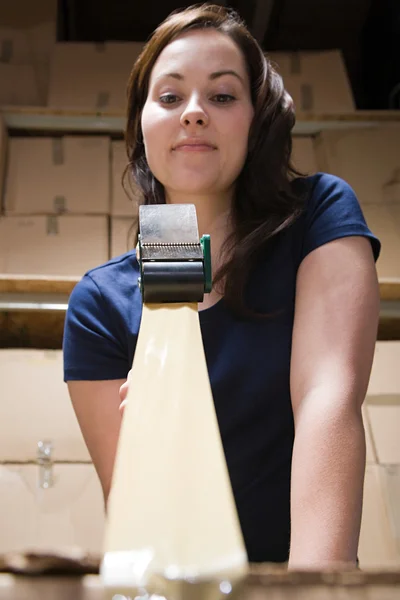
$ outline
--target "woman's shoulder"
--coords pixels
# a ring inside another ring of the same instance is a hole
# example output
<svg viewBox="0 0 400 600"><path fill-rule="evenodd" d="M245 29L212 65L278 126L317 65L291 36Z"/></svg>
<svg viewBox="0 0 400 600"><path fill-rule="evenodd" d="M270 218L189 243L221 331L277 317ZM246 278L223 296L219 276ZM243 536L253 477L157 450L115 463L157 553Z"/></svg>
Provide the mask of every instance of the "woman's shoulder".
<svg viewBox="0 0 400 600"><path fill-rule="evenodd" d="M135 249L111 259L106 262L87 271L76 285L70 297L70 303L75 304L86 304L91 305L101 303L111 304L115 307L122 308L140 293L138 286L139 265L136 259L136 254Z"/></svg>
<svg viewBox="0 0 400 600"><path fill-rule="evenodd" d="M295 190L308 192L308 198L311 200L320 198L331 193L341 193L346 194L350 193L354 195L354 191L348 183L340 177L326 172L318 172L313 174L293 179L292 184Z"/></svg>
<svg viewBox="0 0 400 600"><path fill-rule="evenodd" d="M136 256L136 249L129 250L130 251L116 257L112 258L106 262L91 269L85 273L84 277L89 277L99 286L107 285L107 286L118 283L120 284L128 280L131 285L137 282L137 277L135 280L135 274L139 275L139 265Z"/></svg>

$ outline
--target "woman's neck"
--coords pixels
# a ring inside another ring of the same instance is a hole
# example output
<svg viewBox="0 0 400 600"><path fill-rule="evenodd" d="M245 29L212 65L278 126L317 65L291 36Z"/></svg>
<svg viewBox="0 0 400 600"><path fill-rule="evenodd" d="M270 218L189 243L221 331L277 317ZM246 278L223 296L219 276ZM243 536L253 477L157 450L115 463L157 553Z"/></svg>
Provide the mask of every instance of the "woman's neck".
<svg viewBox="0 0 400 600"><path fill-rule="evenodd" d="M230 215L231 213L232 193L221 195L210 196L210 195L199 196L188 194L177 193L166 193L166 200L167 204L194 204L196 208L198 227L200 237L205 234L210 234L215 243L221 238L225 238L231 231Z"/></svg>

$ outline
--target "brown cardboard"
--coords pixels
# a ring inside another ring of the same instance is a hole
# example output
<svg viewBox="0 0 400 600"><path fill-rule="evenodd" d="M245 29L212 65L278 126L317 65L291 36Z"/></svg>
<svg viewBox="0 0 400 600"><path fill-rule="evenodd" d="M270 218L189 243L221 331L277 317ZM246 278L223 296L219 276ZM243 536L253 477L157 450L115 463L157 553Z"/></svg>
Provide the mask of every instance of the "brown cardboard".
<svg viewBox="0 0 400 600"><path fill-rule="evenodd" d="M48 104L52 107L73 108L96 110L126 110L126 90L131 69L143 46L142 42L107 42L103 44L96 44L85 42L64 43L60 42L55 45L51 66ZM71 79L75 85L70 85Z"/></svg>
<svg viewBox="0 0 400 600"><path fill-rule="evenodd" d="M4 217L0 218L0 273L18 274L82 276L86 271L107 261L109 253L108 228L108 218L104 216L50 216Z"/></svg>
<svg viewBox="0 0 400 600"><path fill-rule="evenodd" d="M4 120L0 115L0 215L3 211L3 201L5 185L6 165L7 154L8 148L8 132Z"/></svg>
<svg viewBox="0 0 400 600"><path fill-rule="evenodd" d="M38 465L9 464L0 466L0 505L2 517L0 543L0 553L30 549L51 549L76 548L90 552L101 552L104 532L104 505L100 482L92 464L54 464L48 470ZM42 487L46 480L50 487Z"/></svg>
<svg viewBox="0 0 400 600"><path fill-rule="evenodd" d="M400 398L400 341L377 341L375 347L373 362L367 393L367 398L376 397L396 396Z"/></svg>
<svg viewBox="0 0 400 600"><path fill-rule="evenodd" d="M371 431L378 462L382 464L391 464L400 463L400 396L395 397L389 397L385 400L381 398L375 401L373 397L368 399L367 406L368 417L371 425Z"/></svg>
<svg viewBox="0 0 400 600"><path fill-rule="evenodd" d="M232 597L249 598L267 598L271 600L286 600L293 598L300 600L398 600L400 589L399 574L396 570L388 572L361 571L343 572L331 571L327 573L318 571L313 573L280 569L272 564L255 565L254 573L233 592ZM0 600L82 600L129 600L130 597L104 590L100 575L89 575L72 577L54 576L34 577L13 575L5 573L0 575ZM198 590L194 589L190 598L199 597Z"/></svg>
<svg viewBox="0 0 400 600"><path fill-rule="evenodd" d="M292 161L294 165L302 174L309 175L316 173L318 170L314 146L314 137L309 137L293 136Z"/></svg>
<svg viewBox="0 0 400 600"><path fill-rule="evenodd" d="M67 386L63 381L63 359L61 350L9 349L0 349L0 462L36 461L38 454L38 443L44 441L51 444L51 459L57 461L91 461L91 459L78 424L69 396Z"/></svg>
<svg viewBox="0 0 400 600"><path fill-rule="evenodd" d="M395 540L399 554L400 554L400 464L388 465L382 467L384 482L384 492L386 504L388 508L389 519L391 530Z"/></svg>
<svg viewBox="0 0 400 600"><path fill-rule="evenodd" d="M364 404L362 408L362 414L365 434L366 446L366 464L377 464L377 459L375 447L372 439L371 430L371 426L366 405Z"/></svg>
<svg viewBox="0 0 400 600"><path fill-rule="evenodd" d="M323 131L316 139L316 150L318 163L321 170L341 177L352 186L362 205L383 203L400 203L400 126L383 126L376 128L353 129L334 131Z"/></svg>
<svg viewBox="0 0 400 600"><path fill-rule="evenodd" d="M377 262L377 272L380 279L400 277L400 203L398 204L386 204L364 205L362 209L364 216L369 227L372 231L380 240L382 245L380 257Z"/></svg>
<svg viewBox="0 0 400 600"><path fill-rule="evenodd" d="M355 104L348 76L340 50L319 52L272 52L267 55L276 66L283 79L285 87L292 97L298 112L331 113L346 113L355 111Z"/></svg>
<svg viewBox="0 0 400 600"><path fill-rule="evenodd" d="M110 142L108 136L64 136L57 138L46 137L34 138L17 137L10 139L8 171L5 195L5 207L7 215L54 214L66 213L81 214L108 214L109 206L110 168L109 164Z"/></svg>
<svg viewBox="0 0 400 600"><path fill-rule="evenodd" d="M400 360L400 342L392 341L379 341L376 345L372 370L366 400L366 409L370 425L373 442L376 452L378 462L382 464L400 464L400 372L399 368Z"/></svg>
<svg viewBox="0 0 400 600"><path fill-rule="evenodd" d="M36 26L44 22L50 21L55 22L57 17L57 0L37 0L33 3L26 0L15 0L11 1L3 1L0 5L0 22L4 27L17 28L28 28Z"/></svg>
<svg viewBox="0 0 400 600"><path fill-rule="evenodd" d="M41 22L29 28L28 33L29 38L32 49L34 63L43 63L47 65L50 63L56 41L56 20L52 20Z"/></svg>
<svg viewBox="0 0 400 600"><path fill-rule="evenodd" d="M39 22L29 27L22 27L17 25L13 27L5 27L0 18L0 62L18 65L33 65L37 63L47 63L50 61L52 52L56 38L56 25L55 21Z"/></svg>
<svg viewBox="0 0 400 600"><path fill-rule="evenodd" d="M367 465L365 477L363 507L362 520L358 554L360 562L361 569L379 569L400 568L400 555L390 522L388 509L384 489L382 469L379 465Z"/></svg>
<svg viewBox="0 0 400 600"><path fill-rule="evenodd" d="M0 63L0 105L19 106L23 105L30 106L36 106L41 105L42 101L40 94L37 78L34 66L30 65L17 65L5 63Z"/></svg>
<svg viewBox="0 0 400 600"><path fill-rule="evenodd" d="M111 217L111 259L125 253L134 248L135 240L135 230L132 228L134 219L125 217Z"/></svg>
<svg viewBox="0 0 400 600"><path fill-rule="evenodd" d="M138 188L133 182L127 172L124 178L124 187L122 179L125 171L128 164L128 160L125 147L125 143L120 141L115 141L111 143L111 157L112 162L111 173L112 180L111 207L111 215L123 217L132 217L137 211L133 202L140 201L141 194Z"/></svg>
<svg viewBox="0 0 400 600"><path fill-rule="evenodd" d="M2 26L2 22L0 20L0 62L4 63L19 64L29 64L32 59L32 49L27 29L6 27Z"/></svg>

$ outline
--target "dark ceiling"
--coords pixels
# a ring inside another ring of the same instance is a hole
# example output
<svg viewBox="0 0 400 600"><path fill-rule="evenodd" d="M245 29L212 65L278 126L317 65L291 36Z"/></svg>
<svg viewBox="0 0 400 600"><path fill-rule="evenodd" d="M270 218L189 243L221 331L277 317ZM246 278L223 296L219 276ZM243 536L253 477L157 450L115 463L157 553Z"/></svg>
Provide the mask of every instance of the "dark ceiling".
<svg viewBox="0 0 400 600"><path fill-rule="evenodd" d="M265 50L296 50L341 48L352 84L358 108L371 109L381 109L390 108L389 96L395 85L400 82L400 0L215 0L217 4L227 5L237 9ZM58 40L79 41L129 40L144 41L161 21L172 11L193 3L176 0L59 0Z"/></svg>

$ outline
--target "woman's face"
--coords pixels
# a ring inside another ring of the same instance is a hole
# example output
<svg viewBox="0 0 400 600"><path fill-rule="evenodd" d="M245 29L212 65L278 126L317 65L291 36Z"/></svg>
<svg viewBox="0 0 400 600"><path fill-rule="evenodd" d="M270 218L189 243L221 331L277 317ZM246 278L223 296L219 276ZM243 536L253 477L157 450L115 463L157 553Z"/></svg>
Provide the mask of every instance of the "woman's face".
<svg viewBox="0 0 400 600"><path fill-rule="evenodd" d="M238 46L227 36L212 29L186 33L172 42L162 51L153 68L150 79L148 96L144 105L141 122L147 160L152 173L162 184L166 190L167 198L174 194L223 194L231 189L244 164L247 153L249 131L253 115L249 81L244 58Z"/></svg>

